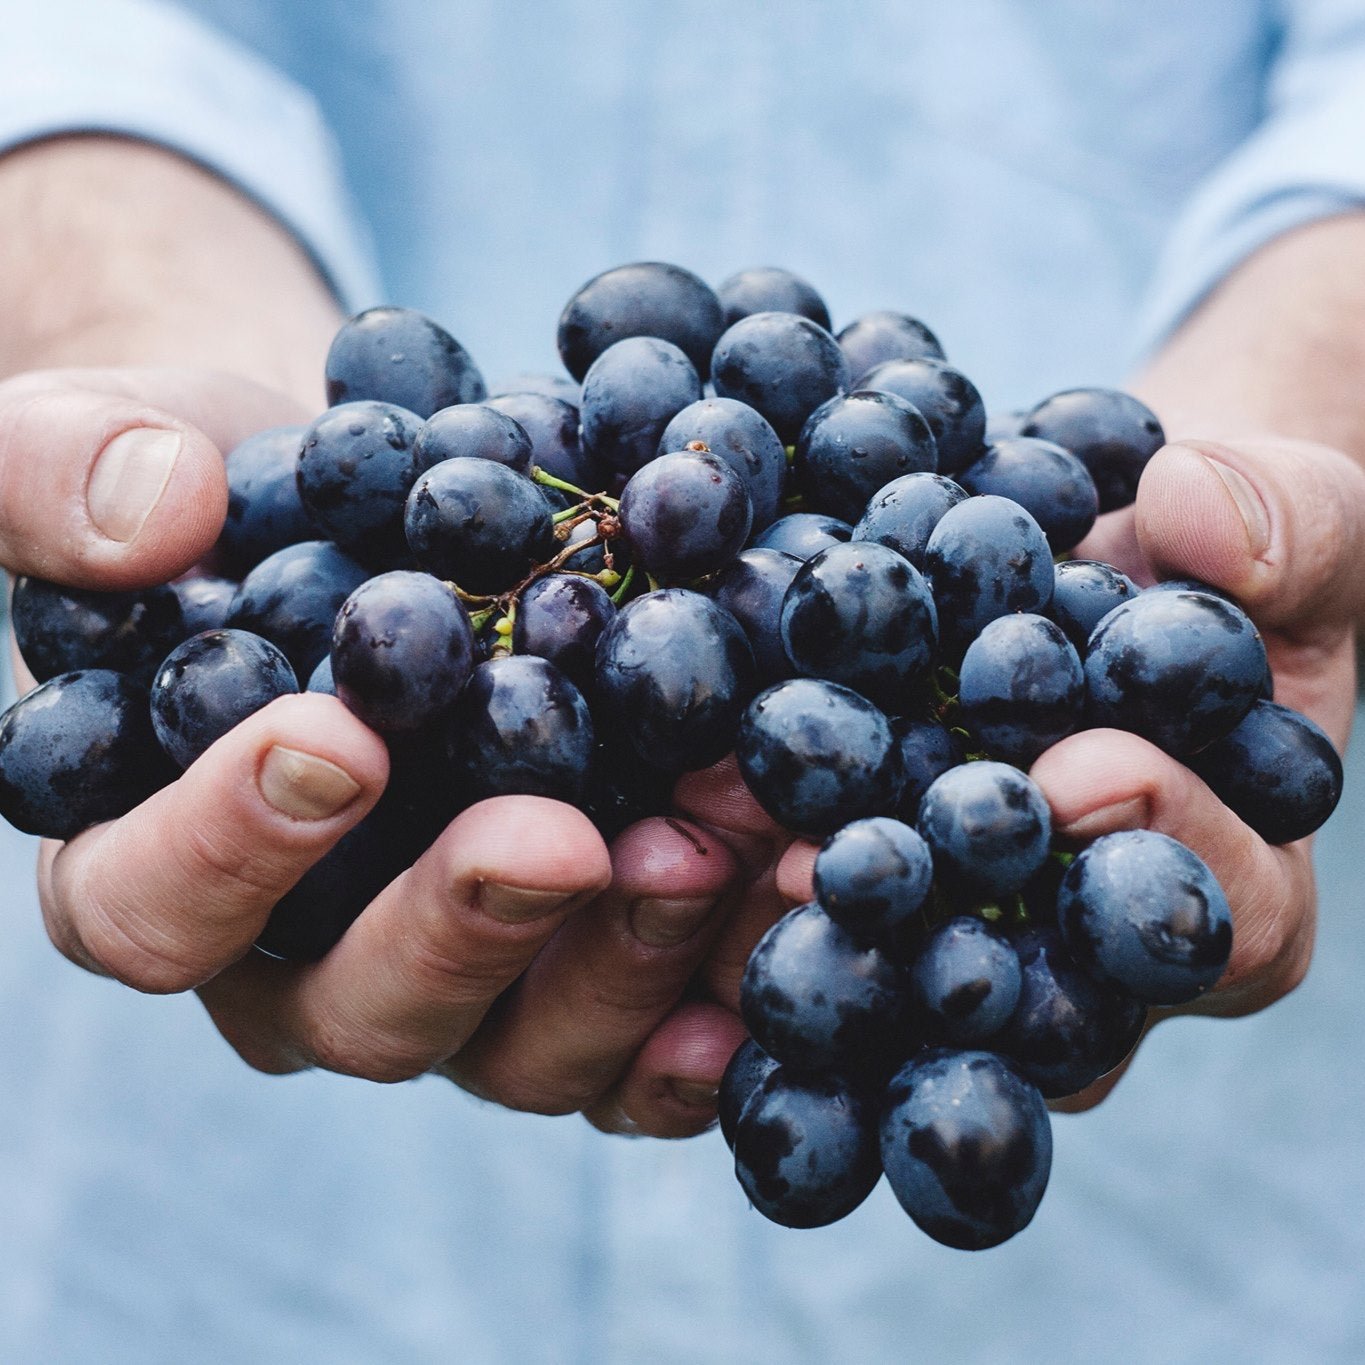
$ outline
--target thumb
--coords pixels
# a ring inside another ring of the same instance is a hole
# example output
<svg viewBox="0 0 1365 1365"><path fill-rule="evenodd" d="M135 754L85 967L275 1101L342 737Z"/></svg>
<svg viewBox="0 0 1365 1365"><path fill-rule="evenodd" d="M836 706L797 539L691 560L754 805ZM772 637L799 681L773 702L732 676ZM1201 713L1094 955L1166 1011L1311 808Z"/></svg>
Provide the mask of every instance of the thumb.
<svg viewBox="0 0 1365 1365"><path fill-rule="evenodd" d="M1199 440L1165 446L1150 460L1138 489L1135 532L1146 559L1159 577L1193 577L1229 592L1265 628L1289 627L1294 636L1317 627L1341 626L1361 613L1365 600L1365 473L1344 454L1328 447L1293 441L1249 440L1230 443Z"/></svg>
<svg viewBox="0 0 1365 1365"><path fill-rule="evenodd" d="M170 580L202 558L215 541L227 512L227 488L222 450L249 431L298 417L294 404L251 383L223 375L165 370L91 371L69 370L33 373L0 384L0 563L12 572L95 589L118 590Z"/></svg>

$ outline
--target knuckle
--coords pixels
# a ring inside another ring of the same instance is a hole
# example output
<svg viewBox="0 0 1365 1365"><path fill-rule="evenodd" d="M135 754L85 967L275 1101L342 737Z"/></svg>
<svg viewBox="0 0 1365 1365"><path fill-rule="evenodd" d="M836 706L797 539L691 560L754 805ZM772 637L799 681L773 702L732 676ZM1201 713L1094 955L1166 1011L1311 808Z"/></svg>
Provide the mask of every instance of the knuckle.
<svg viewBox="0 0 1365 1365"><path fill-rule="evenodd" d="M248 900L272 903L291 885L300 869L283 867L281 858L275 856L259 841L249 842L218 824L204 826L194 821L187 821L184 828L181 856L189 884L198 885L205 883L229 894L244 895Z"/></svg>
<svg viewBox="0 0 1365 1365"><path fill-rule="evenodd" d="M97 913L95 921L83 939L84 947L99 971L142 993L153 994L175 994L193 988L212 976L218 964L208 963L186 951L184 947L144 925L140 930L132 927L136 922Z"/></svg>
<svg viewBox="0 0 1365 1365"><path fill-rule="evenodd" d="M363 1038L338 1023L319 1026L307 1041L306 1050L315 1065L324 1070L378 1084L395 1084L414 1079L430 1068L428 1059L418 1057L399 1040L368 1034Z"/></svg>
<svg viewBox="0 0 1365 1365"><path fill-rule="evenodd" d="M412 979L424 995L450 1006L492 1002L525 968L534 952L519 943L498 944L481 943L477 952L458 951L453 943L424 934L417 934L407 945L408 966Z"/></svg>

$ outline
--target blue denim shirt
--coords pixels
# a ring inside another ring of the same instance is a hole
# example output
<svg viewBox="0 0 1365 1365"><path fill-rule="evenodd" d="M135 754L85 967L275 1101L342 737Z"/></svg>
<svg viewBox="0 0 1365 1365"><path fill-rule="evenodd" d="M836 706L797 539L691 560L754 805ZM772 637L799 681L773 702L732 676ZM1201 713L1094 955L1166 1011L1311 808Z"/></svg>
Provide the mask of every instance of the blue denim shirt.
<svg viewBox="0 0 1365 1365"><path fill-rule="evenodd" d="M838 323L879 305L922 315L999 410L1075 383L1114 382L1240 258L1272 235L1365 197L1365 3L1250 0L966 0L954 5L519 3L47 0L0 5L0 148L67 128L109 128L165 142L214 167L281 216L353 305L385 297L432 311L471 349L490 377L554 365L554 322L569 292L602 267L637 258L675 259L714 281L752 263L786 264L821 288ZM1365 937L1354 929L1353 835L1365 813L1365 763L1353 758L1344 805L1322 838L1323 922L1318 965L1298 995L1251 1021L1176 1021L1156 1031L1114 1097L1093 1115L1057 1119L1053 1181L1033 1226L1003 1249L972 1256L941 1249L914 1230L884 1186L846 1222L814 1233L780 1230L748 1209L718 1135L674 1144L605 1138L580 1121L507 1114L430 1079L390 1089L320 1074L273 1080L248 1071L216 1036L193 998L148 999L70 968L45 942L31 886L32 841L0 831L0 1358L19 1361L713 1361L1358 1360L1365 1357L1365 1070L1357 1038Z"/></svg>

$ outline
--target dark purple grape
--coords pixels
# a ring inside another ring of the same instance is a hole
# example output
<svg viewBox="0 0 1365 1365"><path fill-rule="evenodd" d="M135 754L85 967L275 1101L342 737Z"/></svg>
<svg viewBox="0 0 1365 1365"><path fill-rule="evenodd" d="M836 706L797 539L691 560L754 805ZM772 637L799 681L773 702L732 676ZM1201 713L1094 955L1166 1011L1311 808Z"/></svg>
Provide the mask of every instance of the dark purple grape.
<svg viewBox="0 0 1365 1365"><path fill-rule="evenodd" d="M234 580L208 575L196 575L175 581L170 585L180 602L184 630L187 638L204 630L221 629L225 624L232 600L239 585Z"/></svg>
<svg viewBox="0 0 1365 1365"><path fill-rule="evenodd" d="M1045 536L1032 516L1012 500L990 495L971 497L944 512L926 544L924 572L933 590L944 642L965 648L993 619L1015 612L1045 612L1051 600L1054 575L1052 558Z"/></svg>
<svg viewBox="0 0 1365 1365"><path fill-rule="evenodd" d="M724 311L724 327L728 327L741 318L755 313L773 311L794 313L806 317L827 331L831 330L830 314L824 301L808 282L788 270L777 267L754 267L735 273L717 287L717 294Z"/></svg>
<svg viewBox="0 0 1365 1365"><path fill-rule="evenodd" d="M849 388L848 367L836 342L827 330L797 314L776 312L750 314L727 329L716 344L711 366L716 395L743 401L764 415L784 444L794 444L806 419L824 402Z"/></svg>
<svg viewBox="0 0 1365 1365"><path fill-rule="evenodd" d="M627 477L657 456L660 440L670 421L681 411L702 398L701 386L695 366L677 346L653 337L631 337L608 348L594 362L585 379L582 394L580 438L584 454L601 467Z"/></svg>
<svg viewBox="0 0 1365 1365"><path fill-rule="evenodd" d="M125 673L147 686L161 660L185 635L183 614L177 594L167 585L109 593L64 586L29 576L16 579L11 604L11 621L20 655L35 680L42 683L64 673L80 670L110 670Z"/></svg>
<svg viewBox="0 0 1365 1365"><path fill-rule="evenodd" d="M1186 1004L1211 988L1223 973L1231 950L1233 930L1229 905L1219 884L1203 861L1178 841L1155 831L1136 829L1104 835L1077 854L1062 879L1057 902L1058 923L1067 946L1081 966L1149 1005Z"/></svg>
<svg viewBox="0 0 1365 1365"><path fill-rule="evenodd" d="M1059 392L1040 402L1030 412L1019 434L1051 441L1070 451L1088 467L1098 491L1100 513L1131 504L1144 466L1166 439L1159 420L1145 405L1127 393L1103 388L1080 388Z"/></svg>
<svg viewBox="0 0 1365 1365"><path fill-rule="evenodd" d="M522 592L516 608L512 639L514 654L538 656L553 664L581 690L592 687L597 640L616 614L616 606L600 584L576 574L556 573L538 579Z"/></svg>
<svg viewBox="0 0 1365 1365"><path fill-rule="evenodd" d="M1090 724L1133 731L1175 756L1189 755L1231 731L1249 710L1265 679L1267 664L1264 642L1249 618L1231 602L1201 591L1144 592L1110 612L1093 632L1084 662Z"/></svg>
<svg viewBox="0 0 1365 1365"><path fill-rule="evenodd" d="M548 397L565 403L572 407L577 407L581 391L579 385L572 380L561 375L533 372L522 372L488 386L488 402L494 406L494 400L531 395Z"/></svg>
<svg viewBox="0 0 1365 1365"><path fill-rule="evenodd" d="M936 443L928 425L916 408L893 394L873 391L858 391L832 398L815 410L803 425L795 446L794 475L812 505L852 522L861 517L870 499L894 479L916 473L934 472L937 466Z"/></svg>
<svg viewBox="0 0 1365 1365"><path fill-rule="evenodd" d="M767 1056L752 1038L746 1038L732 1056L724 1072L719 1089L717 1109L719 1130L733 1152L736 1128L742 1110L757 1087L778 1065L773 1059Z"/></svg>
<svg viewBox="0 0 1365 1365"><path fill-rule="evenodd" d="M744 714L734 746L740 770L751 793L776 821L794 833L824 839L853 819L891 813L900 798L902 783L899 749L885 715L867 699L844 687L819 679L799 678L782 682L761 693Z"/></svg>
<svg viewBox="0 0 1365 1365"><path fill-rule="evenodd" d="M644 818L670 815L673 810L672 793L676 774L664 772L640 762L634 751L618 740L603 736L598 726L599 737L591 775L590 791L583 807L604 839L610 843L626 828Z"/></svg>
<svg viewBox="0 0 1365 1365"><path fill-rule="evenodd" d="M906 960L923 933L924 921L921 912L930 890L933 873L932 855L921 836L905 823L886 817L875 817L852 821L834 834L821 848L815 860L813 874L815 898L833 921L858 940L876 945L896 960Z"/></svg>
<svg viewBox="0 0 1365 1365"><path fill-rule="evenodd" d="M645 764L676 773L704 768L719 760L733 747L737 725L756 687L753 655L741 627L729 613L708 598L686 589L666 589L635 599L618 614L599 639L594 690L600 725L609 722Z"/></svg>
<svg viewBox="0 0 1365 1365"><path fill-rule="evenodd" d="M1048 611L1082 656L1086 650L1089 638L1098 622L1115 607L1137 595L1139 590L1131 579L1114 567L1098 561L1072 560L1055 564L1053 597Z"/></svg>
<svg viewBox="0 0 1365 1365"><path fill-rule="evenodd" d="M281 426L249 436L230 451L224 463L228 487L228 510L216 547L216 556L225 571L238 577L272 553L288 545L318 537L318 531L299 496L296 472L305 426Z"/></svg>
<svg viewBox="0 0 1365 1365"><path fill-rule="evenodd" d="M930 535L946 512L968 497L966 491L947 476L928 471L904 475L888 483L872 496L853 530L853 540L880 543L896 551L922 572L924 567L924 554Z"/></svg>
<svg viewBox="0 0 1365 1365"><path fill-rule="evenodd" d="M235 726L277 698L299 691L297 679L282 651L260 636L238 629L218 629L195 635L171 652L160 667L152 685L150 701L152 723L162 748L183 769Z"/></svg>
<svg viewBox="0 0 1365 1365"><path fill-rule="evenodd" d="M814 901L789 912L766 932L750 955L742 980L740 1003L744 1023L760 1047L793 1074L808 1076L836 1075L864 1083L882 1080L914 1050L906 1027L904 982L900 968L876 948L862 943L832 921Z"/></svg>
<svg viewBox="0 0 1365 1365"><path fill-rule="evenodd" d="M857 382L871 369L887 361L917 359L944 359L944 352L937 338L923 323L906 314L887 310L878 310L863 315L847 325L837 335L837 341L845 356L852 379Z"/></svg>
<svg viewBox="0 0 1365 1365"><path fill-rule="evenodd" d="M330 655L336 695L367 725L380 732L414 732L430 724L451 708L474 667L473 631L466 609L448 585L426 573L399 570L372 577L350 594L335 618Z"/></svg>
<svg viewBox="0 0 1365 1365"><path fill-rule="evenodd" d="M965 1250L981 1250L1003 1243L1029 1224L1044 1194L1050 1174L1052 1150L1050 1120L1041 1095L1007 1060L991 1052L932 1049L911 1060L893 1079L887 1091L881 1122L881 1158L893 1193L918 1226L938 1243Z"/></svg>
<svg viewBox="0 0 1365 1365"><path fill-rule="evenodd" d="M413 444L414 454L419 471L424 471L445 460L458 457L490 459L529 477L533 461L533 447L528 433L513 416L484 403L467 403L444 408L431 415L418 429Z"/></svg>
<svg viewBox="0 0 1365 1365"><path fill-rule="evenodd" d="M900 397L918 410L932 431L937 446L937 468L948 475L962 469L980 457L983 449L986 419L983 401L974 384L960 371L940 359L887 360L858 378L857 388L886 391Z"/></svg>
<svg viewBox="0 0 1365 1365"><path fill-rule="evenodd" d="M746 404L733 399L711 397L690 404L671 419L660 438L658 454L682 450L699 441L727 464L743 480L753 508L753 529L762 530L778 516L787 477L787 458L782 444L766 419Z"/></svg>
<svg viewBox="0 0 1365 1365"><path fill-rule="evenodd" d="M985 441L988 446L1002 440L1019 437L1023 426L1027 420L1028 414L1026 410L1012 410L998 413L988 413L985 437Z"/></svg>
<svg viewBox="0 0 1365 1365"><path fill-rule="evenodd" d="M900 804L896 813L905 823L916 824L923 794L937 777L964 761L965 756L960 735L950 731L937 721L896 718L891 723L899 746L905 783Z"/></svg>
<svg viewBox="0 0 1365 1365"><path fill-rule="evenodd" d="M296 470L299 495L312 521L334 542L363 562L385 567L405 561L408 549L403 535L404 506L410 490L422 468L414 447L422 419L411 411L382 402L364 401L343 404L324 413L305 431Z"/></svg>
<svg viewBox="0 0 1365 1365"><path fill-rule="evenodd" d="M704 450L684 450L658 456L639 469L627 484L620 498L619 517L629 542L633 560L655 578L667 582L686 582L719 570L735 556L747 540L753 512L744 483L725 461Z"/></svg>
<svg viewBox="0 0 1365 1365"><path fill-rule="evenodd" d="M332 670L330 654L322 659L314 669L308 679L305 690L311 693L336 696L336 688Z"/></svg>
<svg viewBox="0 0 1365 1365"><path fill-rule="evenodd" d="M966 650L959 671L959 696L962 723L976 735L991 756L1026 768L1047 748L1082 726L1085 697L1084 676L1078 653L1059 627L1044 617L1026 612L998 618L988 624Z"/></svg>
<svg viewBox="0 0 1365 1365"><path fill-rule="evenodd" d="M583 453L579 437L579 412L576 402L572 404L554 397L535 393L512 393L488 399L485 405L514 419L523 429L531 443L533 465L555 477L590 492L601 491L606 481L605 471Z"/></svg>
<svg viewBox="0 0 1365 1365"><path fill-rule="evenodd" d="M582 694L564 674L542 658L512 655L481 663L474 671L451 716L449 724L449 754L457 783L471 802L502 795L536 795L577 804L583 802L589 788L595 744L592 720Z"/></svg>
<svg viewBox="0 0 1365 1365"><path fill-rule="evenodd" d="M150 718L147 687L120 673L98 668L59 674L19 699L0 718L0 815L21 832L66 841L88 827L127 813L175 777L175 769L158 744Z"/></svg>
<svg viewBox="0 0 1365 1365"><path fill-rule="evenodd" d="M1260 698L1231 732L1184 761L1210 786L1219 799L1270 844L1287 844L1315 832L1331 815L1340 798L1343 779L1342 761L1330 739L1318 726L1297 711Z"/></svg>
<svg viewBox="0 0 1365 1365"><path fill-rule="evenodd" d="M280 550L252 569L240 584L229 611L227 625L265 637L284 652L297 677L309 677L330 648L333 624L343 602L369 575L365 568L328 541L308 541Z"/></svg>
<svg viewBox="0 0 1365 1365"><path fill-rule="evenodd" d="M1098 980L1078 966L1055 928L1034 926L1014 938L1022 972L1020 998L1012 1017L998 1036L997 1046L1012 1057L1048 1100L1076 1094L1117 1066L1135 1047L1146 1023L1146 1007L1128 994Z"/></svg>
<svg viewBox="0 0 1365 1365"><path fill-rule="evenodd" d="M711 578L705 586L705 591L734 616L744 630L754 653L760 686L767 686L792 675L792 668L781 642L780 615L783 599L802 561L793 556L774 549L756 547L743 551Z"/></svg>
<svg viewBox="0 0 1365 1365"><path fill-rule="evenodd" d="M405 520L407 540L420 566L439 578L452 581L469 594L497 594L514 588L536 565L550 561L557 547L549 508L534 482L493 461L463 457L445 461L422 474L408 498Z"/></svg>
<svg viewBox="0 0 1365 1365"><path fill-rule="evenodd" d="M694 274L676 265L643 261L609 269L585 283L568 302L558 323L558 351L565 366L576 380L582 381L595 360L614 344L626 338L645 337L661 338L682 350L702 378L707 376L712 349L724 329L722 306L713 290Z"/></svg>
<svg viewBox="0 0 1365 1365"><path fill-rule="evenodd" d="M882 1174L877 1147L877 1112L868 1101L831 1079L794 1077L781 1066L759 1081L738 1119L734 1132L735 1174L754 1208L773 1222L792 1228L825 1227L852 1212L871 1192Z"/></svg>
<svg viewBox="0 0 1365 1365"><path fill-rule="evenodd" d="M1005 1024L1017 1007L1021 986L1021 970L1017 953L1004 935L976 916L958 916L936 927L925 940L910 971L914 1000L921 1020L931 1038L959 1046L985 1045Z"/></svg>
<svg viewBox="0 0 1365 1365"><path fill-rule="evenodd" d="M753 540L754 548L775 549L805 562L835 543L844 543L851 539L853 528L845 521L819 513L792 513L774 522Z"/></svg>
<svg viewBox="0 0 1365 1365"><path fill-rule="evenodd" d="M887 711L903 711L932 666L937 639L937 621L933 599L921 574L896 552L874 542L849 542L823 551L798 570L783 601L780 623L783 646L795 670L802 675L826 678L858 691Z"/></svg>
<svg viewBox="0 0 1365 1365"><path fill-rule="evenodd" d="M1088 469L1078 458L1060 446L1035 438L997 439L979 458L960 472L957 480L971 494L995 494L1009 498L1026 508L1042 528L1054 555L1069 551L1088 534L1098 514L1098 495Z"/></svg>
<svg viewBox="0 0 1365 1365"><path fill-rule="evenodd" d="M453 404L481 402L486 393L484 381L468 353L450 334L424 315L407 308L387 306L368 309L345 322L334 337L326 361L327 403L335 405L358 400L375 400L408 409L422 418Z"/></svg>
<svg viewBox="0 0 1365 1365"><path fill-rule="evenodd" d="M979 760L950 769L931 784L921 801L918 828L933 852L936 871L947 889L992 901L1018 891L1041 868L1050 850L1051 813L1041 790L1022 771L1003 763Z"/></svg>

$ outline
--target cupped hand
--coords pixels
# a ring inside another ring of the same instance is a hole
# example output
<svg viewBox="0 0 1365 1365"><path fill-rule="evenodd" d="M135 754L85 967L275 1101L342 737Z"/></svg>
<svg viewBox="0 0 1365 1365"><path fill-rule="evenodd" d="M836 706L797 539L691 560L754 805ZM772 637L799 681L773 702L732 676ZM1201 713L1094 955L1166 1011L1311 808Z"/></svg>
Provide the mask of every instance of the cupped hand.
<svg viewBox="0 0 1365 1365"><path fill-rule="evenodd" d="M54 945L82 966L152 993L197 988L222 1036L253 1066L274 1073L315 1066L383 1082L437 1071L491 1101L549 1114L583 1110L602 1128L680 1137L713 1121L715 1083L743 1030L728 1011L684 997L738 886L739 864L722 841L680 821L651 821L632 828L609 851L584 815L565 805L529 796L483 802L459 816L414 866L381 892L322 961L299 966L268 959L251 948L278 899L374 806L389 776L386 746L332 697L305 694L280 699L225 735L177 780L127 815L41 850L38 881L43 914ZM252 431L310 416L279 395L227 376L175 370L65 370L27 375L0 385L0 561L10 570L104 591L166 581L203 559L217 535L227 505L222 453Z"/></svg>

